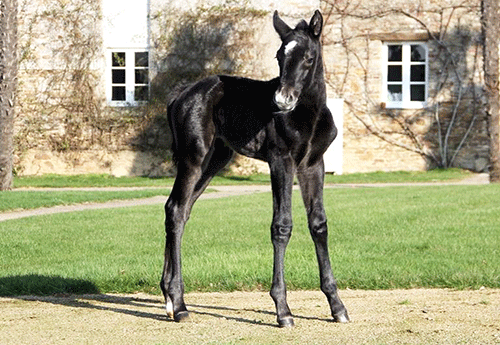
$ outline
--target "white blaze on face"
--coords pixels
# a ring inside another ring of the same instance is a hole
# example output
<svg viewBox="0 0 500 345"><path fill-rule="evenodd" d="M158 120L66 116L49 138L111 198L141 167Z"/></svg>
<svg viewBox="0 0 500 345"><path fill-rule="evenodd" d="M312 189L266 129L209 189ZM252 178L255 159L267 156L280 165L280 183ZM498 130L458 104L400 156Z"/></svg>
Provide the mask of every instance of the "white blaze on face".
<svg viewBox="0 0 500 345"><path fill-rule="evenodd" d="M285 47L285 55L289 55L293 49L294 49L297 44L297 41L290 41Z"/></svg>

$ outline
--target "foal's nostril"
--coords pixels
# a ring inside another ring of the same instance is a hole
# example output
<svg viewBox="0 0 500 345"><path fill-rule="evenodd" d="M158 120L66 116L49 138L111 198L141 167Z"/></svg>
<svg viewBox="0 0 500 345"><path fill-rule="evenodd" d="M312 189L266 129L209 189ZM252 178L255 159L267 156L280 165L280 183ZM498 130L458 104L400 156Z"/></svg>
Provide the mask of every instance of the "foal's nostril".
<svg viewBox="0 0 500 345"><path fill-rule="evenodd" d="M275 102L281 110L286 111L290 111L294 109L298 100L298 91L291 87L285 87L287 86L283 87L275 93L275 97L274 98Z"/></svg>

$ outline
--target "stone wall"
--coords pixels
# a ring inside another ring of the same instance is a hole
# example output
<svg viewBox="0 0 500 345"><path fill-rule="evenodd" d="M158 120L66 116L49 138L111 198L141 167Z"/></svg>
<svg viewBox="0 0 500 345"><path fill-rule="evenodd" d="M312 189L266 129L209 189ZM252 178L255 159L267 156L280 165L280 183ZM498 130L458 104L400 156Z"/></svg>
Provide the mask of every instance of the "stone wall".
<svg viewBox="0 0 500 345"><path fill-rule="evenodd" d="M320 4L319 0L290 0L275 2L259 1L166 1L162 0L144 1L149 7L149 33L151 61L152 101L141 107L117 108L107 106L105 94L106 52L102 31L112 19L103 17L103 1L85 0L69 0L59 1L37 0L33 1L21 0L19 4L19 46L20 66L16 136L15 169L18 174L60 173L65 174L90 173L105 173L155 176L159 174L172 174L170 164L159 164L169 161L170 138L166 118L166 95L177 82L186 82L214 73L236 74L254 78L269 79L279 74L274 57L280 41L272 28L272 12L276 7L286 19L293 23L299 18L310 15ZM252 161L237 159L233 165L237 172L267 170L263 165ZM181 50L192 54L195 48L202 48L192 61L175 58ZM178 46L183 34L194 34L194 46ZM209 41L213 33L223 38L221 42ZM205 61L199 61L204 50L208 51Z"/></svg>
<svg viewBox="0 0 500 345"><path fill-rule="evenodd" d="M387 170L418 170L440 166L457 166L478 171L487 170L488 152L488 143L483 94L481 29L480 20L480 1L431 0L427 1L360 1L356 2L325 0L322 5L327 24L324 34L324 51L330 97L345 99L344 126L344 172ZM384 42L402 42L407 41L426 41L429 47L429 95L426 108L412 110L385 109L382 98L382 48Z"/></svg>
<svg viewBox="0 0 500 345"><path fill-rule="evenodd" d="M344 98L344 172L387 170L420 170L449 164L479 171L488 168L488 144L482 85L480 10L478 0L376 1L314 0L261 1L201 2L197 0L177 1L150 0L150 53L152 57L152 102L145 106L128 108L110 108L105 101L105 48L102 43L102 18L101 2L92 0L69 0L54 2L46 0L24 1L20 2L20 58L18 113L16 124L16 172L22 174L61 173L70 174L87 172L140 175L172 174L172 170L168 163L170 141L165 114L165 96L174 84L214 73L227 73L268 80L278 74L275 54L280 42L272 27L272 12L276 7L292 27L301 18L309 19L315 9L321 7L325 18L324 55L329 98ZM430 83L427 108L415 110L386 110L382 103L382 42L413 41L429 41ZM233 166L236 172L266 171L266 167L251 160L238 160ZM184 34L194 35L195 46L181 45ZM196 52L200 53L178 55L182 52ZM446 157L442 146L448 147ZM211 42L211 37L223 39Z"/></svg>

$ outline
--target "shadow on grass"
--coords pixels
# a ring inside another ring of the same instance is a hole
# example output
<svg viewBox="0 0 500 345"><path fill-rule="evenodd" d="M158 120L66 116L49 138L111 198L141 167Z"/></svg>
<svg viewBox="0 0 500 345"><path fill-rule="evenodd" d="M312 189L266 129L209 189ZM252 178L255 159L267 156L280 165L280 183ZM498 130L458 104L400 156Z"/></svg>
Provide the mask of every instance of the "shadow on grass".
<svg viewBox="0 0 500 345"><path fill-rule="evenodd" d="M0 296L38 295L41 296L59 294L95 294L100 293L98 289L92 282L79 279L65 278L58 276L45 276L33 274L27 275L0 277Z"/></svg>
<svg viewBox="0 0 500 345"><path fill-rule="evenodd" d="M65 278L57 276L33 275L0 277L0 296L7 296L26 301L35 301L75 308L82 308L117 313L154 320L174 322L166 316L162 299L152 297L111 295L101 294L98 289L92 282L79 279ZM223 306L193 304L188 306L191 313L197 315L202 315L220 319L268 327L278 327L278 325L264 322L248 317L239 317L228 315L236 312L240 312L267 315L275 315L274 311L244 308L240 309ZM294 315L295 318L311 320L330 321L323 319Z"/></svg>

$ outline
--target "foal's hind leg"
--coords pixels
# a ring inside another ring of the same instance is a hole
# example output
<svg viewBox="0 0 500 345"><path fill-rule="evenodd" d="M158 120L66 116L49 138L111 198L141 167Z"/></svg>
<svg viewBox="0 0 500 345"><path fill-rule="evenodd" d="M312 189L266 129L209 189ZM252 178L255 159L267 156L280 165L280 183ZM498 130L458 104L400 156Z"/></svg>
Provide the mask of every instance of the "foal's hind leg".
<svg viewBox="0 0 500 345"><path fill-rule="evenodd" d="M348 322L349 318L346 310L337 293L337 284L332 272L329 256L328 247L327 219L323 204L324 165L322 160L312 167L299 168L297 173L308 218L309 229L315 246L320 273L321 289L326 296L330 305L332 317L337 322Z"/></svg>
<svg viewBox="0 0 500 345"><path fill-rule="evenodd" d="M193 204L203 192L206 188L214 176L229 163L234 153L232 149L225 145L222 139L216 138L213 143L211 147L210 151L205 160L203 164L202 175L198 181L195 187L192 203Z"/></svg>
<svg viewBox="0 0 500 345"><path fill-rule="evenodd" d="M160 285L162 289L167 305L167 312L173 316L176 321L181 321L188 318L188 313L183 298L184 290L184 286L181 269L181 242L185 224L189 216L189 211L191 208L191 200L196 183L201 175L201 166L196 166L180 163L178 166L178 174L172 190L165 207L165 229L166 233L165 260L162 278Z"/></svg>
<svg viewBox="0 0 500 345"><path fill-rule="evenodd" d="M167 313L177 321L182 321L188 319L188 313L183 299L184 287L181 271L180 252L181 240L185 224L189 217L193 204L202 193L214 175L227 164L233 155L233 151L224 145L222 141L216 139L213 144L202 163L195 165L187 165L183 163L179 164L177 177L173 189L165 206L166 220L165 222L166 232L165 260L162 280L160 285L165 297L167 309Z"/></svg>

